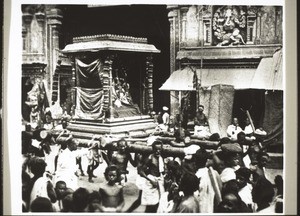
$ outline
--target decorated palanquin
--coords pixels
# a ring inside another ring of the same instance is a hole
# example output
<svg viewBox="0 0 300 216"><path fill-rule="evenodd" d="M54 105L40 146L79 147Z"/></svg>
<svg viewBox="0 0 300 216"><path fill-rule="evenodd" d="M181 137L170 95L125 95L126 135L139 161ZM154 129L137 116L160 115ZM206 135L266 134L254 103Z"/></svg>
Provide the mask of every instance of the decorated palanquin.
<svg viewBox="0 0 300 216"><path fill-rule="evenodd" d="M110 35L106 34L73 38L73 43L66 46L62 52L71 58L72 64L73 95L74 111L74 116L68 128L76 136L80 138L90 138L92 134L115 134L123 136L130 134L148 135L154 130L155 125L149 115L153 108L153 86L152 82L153 76L153 54L161 52L155 46L148 43L146 38L140 38L116 35Z"/></svg>

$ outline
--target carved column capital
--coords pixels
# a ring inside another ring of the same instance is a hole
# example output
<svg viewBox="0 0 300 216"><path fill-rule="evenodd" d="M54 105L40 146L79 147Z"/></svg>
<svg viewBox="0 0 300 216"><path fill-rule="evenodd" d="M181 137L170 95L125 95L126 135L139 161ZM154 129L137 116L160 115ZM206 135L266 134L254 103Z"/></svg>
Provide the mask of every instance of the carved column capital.
<svg viewBox="0 0 300 216"><path fill-rule="evenodd" d="M45 20L45 13L41 12L37 12L35 15L36 19L38 23L43 23Z"/></svg>
<svg viewBox="0 0 300 216"><path fill-rule="evenodd" d="M33 14L26 12L22 14L22 18L24 23L26 24L24 25L29 25L31 22L33 18Z"/></svg>
<svg viewBox="0 0 300 216"><path fill-rule="evenodd" d="M22 26L22 37L26 37L25 36L27 33L27 28L24 26Z"/></svg>
<svg viewBox="0 0 300 216"><path fill-rule="evenodd" d="M180 8L180 12L181 11L183 15L186 15L187 11L188 13L189 7L185 6L184 6Z"/></svg>
<svg viewBox="0 0 300 216"><path fill-rule="evenodd" d="M168 17L168 18L171 23L171 20L174 20L172 19L178 16L178 11L177 13L178 6L168 6L167 9L169 10Z"/></svg>
<svg viewBox="0 0 300 216"><path fill-rule="evenodd" d="M62 25L63 14L61 9L57 7L54 7L50 6L52 7L47 7L46 11L46 15L48 22L49 25Z"/></svg>

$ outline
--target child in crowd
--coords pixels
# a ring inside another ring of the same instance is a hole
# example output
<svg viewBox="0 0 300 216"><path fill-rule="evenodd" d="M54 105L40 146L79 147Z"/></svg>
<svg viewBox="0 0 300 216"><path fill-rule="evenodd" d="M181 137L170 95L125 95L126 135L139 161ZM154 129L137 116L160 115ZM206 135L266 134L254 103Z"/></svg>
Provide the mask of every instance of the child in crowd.
<svg viewBox="0 0 300 216"><path fill-rule="evenodd" d="M124 205L123 188L123 186L116 184L118 180L120 177L120 172L117 166L113 165L109 165L106 169L104 174L107 181L107 183L101 185L99 191L101 198L101 207L103 212L121 212L122 209Z"/></svg>
<svg viewBox="0 0 300 216"><path fill-rule="evenodd" d="M95 141L96 136L93 136L92 140L89 143L89 147L88 149L89 151L87 155L88 159L88 165L87 169L88 177L88 181L92 183L93 182L92 178L97 176L93 175L93 171L99 166L99 164L103 162L102 154L101 151L100 147L100 143L99 141Z"/></svg>
<svg viewBox="0 0 300 216"><path fill-rule="evenodd" d="M131 155L127 150L127 143L125 139L122 139L117 142L117 151L112 152L108 153L111 154L107 157L111 159L109 163L109 164L113 165L112 164L117 166L120 172L121 176L119 180L117 180L121 182L120 183L124 185L127 180L128 169L127 171L128 162L130 162L135 168L136 164L134 160L133 160Z"/></svg>

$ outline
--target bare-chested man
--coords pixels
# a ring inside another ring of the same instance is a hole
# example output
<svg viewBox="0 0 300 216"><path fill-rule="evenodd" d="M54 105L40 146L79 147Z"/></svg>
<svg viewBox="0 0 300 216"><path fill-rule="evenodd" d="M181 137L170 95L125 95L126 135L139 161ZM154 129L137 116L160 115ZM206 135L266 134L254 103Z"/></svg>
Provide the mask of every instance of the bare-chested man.
<svg viewBox="0 0 300 216"><path fill-rule="evenodd" d="M162 156L161 158L162 143L158 141L152 144L153 152L154 153L150 154L148 158L147 157L144 164L143 164L139 173L144 180L139 187L142 188L142 193L140 198L141 200L141 204L146 206L145 212L148 213L153 213L157 212L160 196L160 189L162 185L163 179L162 174L164 171L164 164ZM161 146L160 148L157 146Z"/></svg>
<svg viewBox="0 0 300 216"><path fill-rule="evenodd" d="M127 143L125 139L122 139L117 142L117 146L118 150L111 153L109 165L115 165L119 168L121 176L121 180L120 178L121 183L125 183L127 180L126 174L128 174L127 166L129 161L134 167L136 167L136 163L132 158L131 154L127 151L126 152L127 144Z"/></svg>

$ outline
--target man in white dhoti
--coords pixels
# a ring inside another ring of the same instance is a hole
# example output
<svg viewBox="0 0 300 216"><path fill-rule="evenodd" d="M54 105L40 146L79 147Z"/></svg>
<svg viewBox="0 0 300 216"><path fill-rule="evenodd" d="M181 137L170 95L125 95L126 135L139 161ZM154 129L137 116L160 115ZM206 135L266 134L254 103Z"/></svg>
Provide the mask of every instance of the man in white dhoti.
<svg viewBox="0 0 300 216"><path fill-rule="evenodd" d="M77 150L78 141L76 139L72 139L68 141L67 148L64 150L62 150L58 157L57 164L57 166L55 178L56 182L60 181L64 181L68 187L75 191L78 187L78 178L75 174L77 170L76 159L76 157L82 156L87 154L89 150L85 149Z"/></svg>

